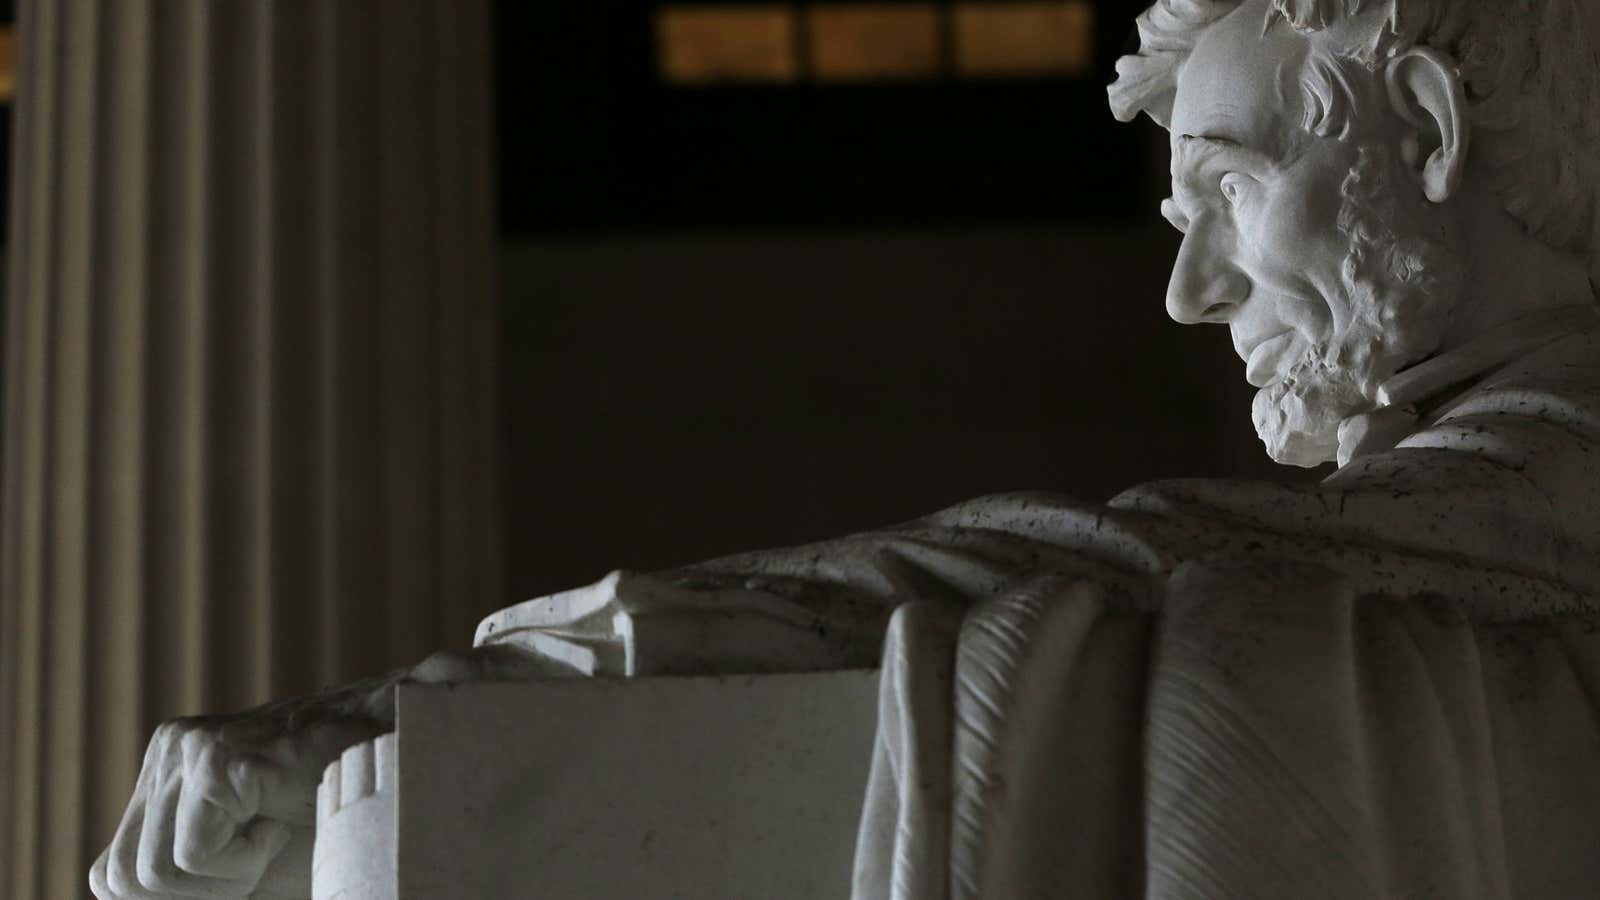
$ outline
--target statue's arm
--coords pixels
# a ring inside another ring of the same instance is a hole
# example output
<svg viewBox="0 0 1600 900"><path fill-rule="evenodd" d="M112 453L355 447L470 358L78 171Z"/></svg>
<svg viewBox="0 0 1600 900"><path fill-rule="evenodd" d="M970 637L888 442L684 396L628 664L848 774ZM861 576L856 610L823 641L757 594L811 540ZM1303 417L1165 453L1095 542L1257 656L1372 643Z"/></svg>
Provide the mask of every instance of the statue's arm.
<svg viewBox="0 0 1600 900"><path fill-rule="evenodd" d="M982 498L903 524L808 545L746 553L655 573L614 572L595 584L510 607L485 619L475 636L479 646L512 645L584 674L640 675L818 671L877 667L890 617L899 606L912 600L960 608L1039 578L1079 577L1135 585L1166 562L1148 543L1140 515L1109 514L1105 508L1039 492Z"/></svg>
<svg viewBox="0 0 1600 900"><path fill-rule="evenodd" d="M1527 460L1489 452L1471 440L1513 447L1537 445L1530 431L1551 425L1502 415L1491 420L1453 420L1412 438L1402 448L1361 458L1317 485L1198 478L1134 486L1103 507L1049 494L1015 494L981 498L902 525L810 545L743 554L658 573L616 572L596 584L511 607L486 619L477 632L478 644L512 646L586 674L640 675L822 670L876 666L891 613L910 600L965 607L1040 579L1082 579L1116 587L1132 604L1158 607L1167 575L1186 562L1271 556L1323 564L1352 576L1363 590L1404 592L1449 573L1454 589L1484 614L1516 613L1527 602L1482 576L1485 569L1550 581L1558 592L1575 568L1563 529L1600 509L1600 493L1554 496L1540 470L1587 458L1589 448Z"/></svg>

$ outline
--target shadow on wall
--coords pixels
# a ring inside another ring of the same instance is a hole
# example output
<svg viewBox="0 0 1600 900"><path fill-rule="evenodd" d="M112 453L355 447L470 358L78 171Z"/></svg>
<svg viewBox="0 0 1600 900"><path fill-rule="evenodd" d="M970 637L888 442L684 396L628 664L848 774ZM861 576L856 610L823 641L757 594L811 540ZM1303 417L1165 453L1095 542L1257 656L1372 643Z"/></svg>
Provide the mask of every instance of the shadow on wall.
<svg viewBox="0 0 1600 900"><path fill-rule="evenodd" d="M1249 423L1250 388L1222 328L1183 328L1166 318L1162 297L1177 238L1163 226L1123 229L828 235L695 236L510 244L502 260L508 602L586 583L614 568L650 569L751 549L809 541L899 521L984 493L1029 489L1059 491L1097 502L1138 481L1177 476L1309 477L1267 461Z"/></svg>

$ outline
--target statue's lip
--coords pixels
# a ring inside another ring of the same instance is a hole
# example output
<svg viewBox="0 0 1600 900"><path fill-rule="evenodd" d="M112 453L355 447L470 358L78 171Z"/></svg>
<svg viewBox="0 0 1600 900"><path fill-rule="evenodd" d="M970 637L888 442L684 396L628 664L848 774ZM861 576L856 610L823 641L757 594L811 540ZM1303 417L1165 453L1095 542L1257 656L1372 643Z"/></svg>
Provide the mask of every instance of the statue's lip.
<svg viewBox="0 0 1600 900"><path fill-rule="evenodd" d="M1267 387L1279 378L1282 361L1294 345L1295 333L1293 329L1287 329L1256 343L1248 352L1246 378L1249 384L1258 388Z"/></svg>
<svg viewBox="0 0 1600 900"><path fill-rule="evenodd" d="M1290 326L1278 321L1268 322L1268 327L1257 330L1258 336L1247 334L1241 334L1236 330L1234 336L1234 348L1241 361L1248 363L1253 352L1263 344L1293 330ZM1270 330L1274 326L1278 330Z"/></svg>

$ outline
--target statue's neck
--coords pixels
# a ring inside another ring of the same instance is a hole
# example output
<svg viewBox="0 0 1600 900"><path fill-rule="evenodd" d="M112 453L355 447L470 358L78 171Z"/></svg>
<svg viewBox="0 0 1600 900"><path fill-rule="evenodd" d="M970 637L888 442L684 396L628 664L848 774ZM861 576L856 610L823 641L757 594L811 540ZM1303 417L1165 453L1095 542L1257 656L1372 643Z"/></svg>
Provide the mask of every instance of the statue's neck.
<svg viewBox="0 0 1600 900"><path fill-rule="evenodd" d="M1380 385L1377 398L1378 408L1405 407L1416 412L1439 406L1452 396L1466 390L1491 371L1553 342L1600 324L1600 310L1591 302L1539 309L1493 327L1464 343L1401 371Z"/></svg>
<svg viewBox="0 0 1600 900"><path fill-rule="evenodd" d="M1464 294L1438 352L1445 353L1514 320L1544 310L1595 302L1585 260L1556 250L1526 236L1521 225L1504 212L1499 197L1468 193L1456 200L1463 206L1458 220L1464 223L1465 255L1468 262Z"/></svg>
<svg viewBox="0 0 1600 900"><path fill-rule="evenodd" d="M1544 307L1492 327L1469 340L1396 374L1379 387L1376 408L1347 418L1339 425L1337 461L1340 468L1358 456L1391 448L1407 436L1432 422L1440 410L1477 384L1490 373L1516 359L1600 323L1600 309L1588 301L1559 307Z"/></svg>

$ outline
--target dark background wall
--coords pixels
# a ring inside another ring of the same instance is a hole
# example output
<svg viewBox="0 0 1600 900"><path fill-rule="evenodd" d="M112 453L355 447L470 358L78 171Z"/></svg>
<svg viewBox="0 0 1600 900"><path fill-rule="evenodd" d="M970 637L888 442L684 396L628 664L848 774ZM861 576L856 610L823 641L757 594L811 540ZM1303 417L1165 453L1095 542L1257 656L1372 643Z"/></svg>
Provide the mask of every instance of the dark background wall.
<svg viewBox="0 0 1600 900"><path fill-rule="evenodd" d="M1249 388L1222 328L1182 328L1166 318L1162 298L1175 235L1150 227L671 237L517 243L504 254L508 596L525 598L593 580L614 567L653 568L736 551L811 540L900 521L985 492L1048 488L1099 501L1140 480L1181 475L1295 477L1265 460L1249 422Z"/></svg>
<svg viewBox="0 0 1600 900"><path fill-rule="evenodd" d="M1161 298L1178 239L1154 212L1165 187L1164 137L1152 124L1116 125L1105 108L1104 89L1142 0L1097 2L1095 70L1082 76L848 85L673 87L655 74L649 2L547 0L500 4L497 28L504 323L503 374L507 602L589 582L615 567L647 569L759 547L808 541L910 518L985 492L1047 488L1099 501L1140 480L1185 475L1304 478L1267 462L1249 425L1250 390L1222 329L1180 327L1166 318Z"/></svg>

